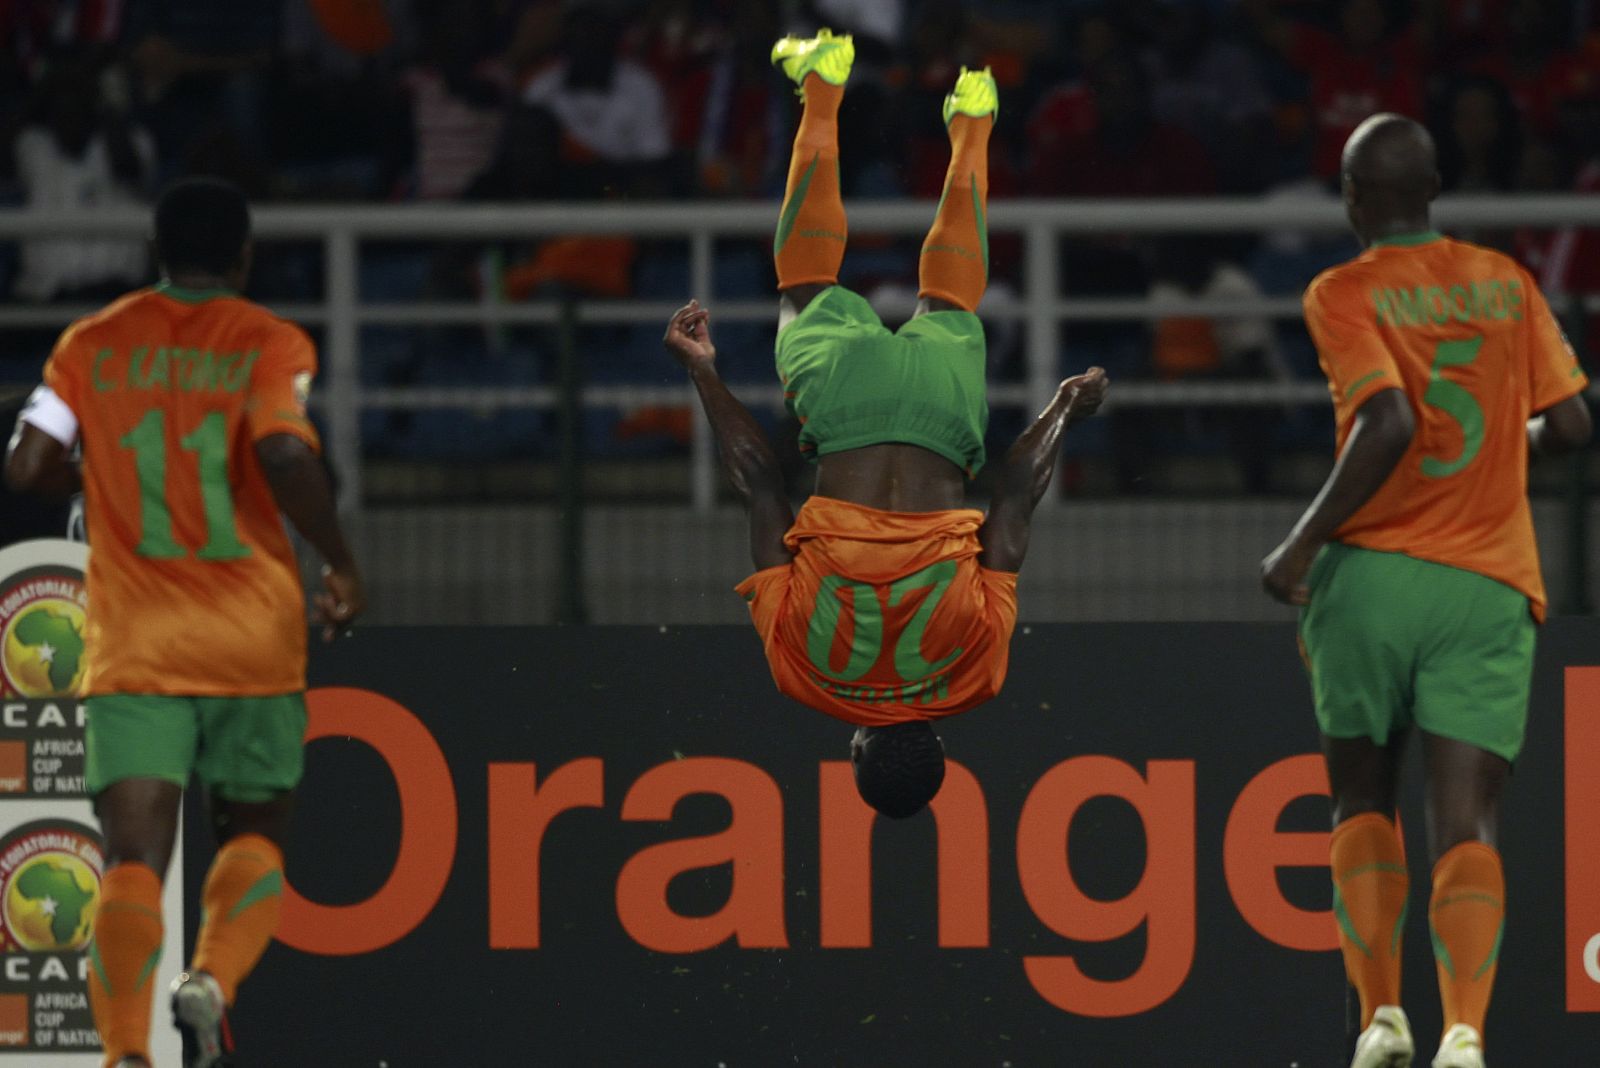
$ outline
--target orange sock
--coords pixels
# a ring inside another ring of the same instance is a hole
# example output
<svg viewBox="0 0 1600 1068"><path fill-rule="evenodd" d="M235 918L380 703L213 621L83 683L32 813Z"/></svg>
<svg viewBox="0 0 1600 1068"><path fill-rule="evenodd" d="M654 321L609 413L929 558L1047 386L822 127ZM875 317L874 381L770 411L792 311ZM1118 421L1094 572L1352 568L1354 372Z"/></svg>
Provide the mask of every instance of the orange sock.
<svg viewBox="0 0 1600 1068"><path fill-rule="evenodd" d="M1347 977L1360 996L1363 1030L1370 1024L1377 1008L1382 1005L1399 1005L1402 933L1408 908L1409 880L1400 837L1392 821L1377 813L1367 813L1345 820L1334 829L1331 842L1331 864L1334 882L1334 905Z"/></svg>
<svg viewBox="0 0 1600 1068"><path fill-rule="evenodd" d="M804 108L793 148L785 198L774 241L774 256L780 290L807 284L836 285L847 239L847 223L841 195L838 162L838 111L845 87L832 85L813 73L804 78Z"/></svg>
<svg viewBox="0 0 1600 1068"><path fill-rule="evenodd" d="M149 866L136 863L121 863L106 872L101 883L101 896L90 953L89 995L94 1021L101 1035L108 1067L128 1055L148 1058L154 981L162 947L161 880Z"/></svg>
<svg viewBox="0 0 1600 1068"><path fill-rule="evenodd" d="M220 850L208 874L202 895L203 921L198 935L192 971L204 971L216 979L228 1004L234 1003L238 985L260 960L279 923L283 879L282 851L264 836L250 834L231 839Z"/></svg>
<svg viewBox="0 0 1600 1068"><path fill-rule="evenodd" d="M1470 840L1448 850L1435 866L1429 914L1446 1030L1458 1023L1467 1024L1482 1034L1495 977L1504 929L1504 876L1499 852L1484 843Z"/></svg>
<svg viewBox="0 0 1600 1068"><path fill-rule="evenodd" d="M952 152L946 183L937 214L922 251L919 266L920 296L945 300L974 312L985 290L988 271L988 250L986 216L988 144L994 121L992 116L975 117L956 113L948 126Z"/></svg>

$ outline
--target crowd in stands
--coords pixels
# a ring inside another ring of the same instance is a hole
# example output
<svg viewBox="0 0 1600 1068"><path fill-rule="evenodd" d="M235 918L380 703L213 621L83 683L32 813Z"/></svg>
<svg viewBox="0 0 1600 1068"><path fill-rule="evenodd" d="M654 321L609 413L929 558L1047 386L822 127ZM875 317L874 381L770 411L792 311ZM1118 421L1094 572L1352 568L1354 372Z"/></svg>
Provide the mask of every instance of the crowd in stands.
<svg viewBox="0 0 1600 1068"><path fill-rule="evenodd" d="M937 197L948 158L939 105L960 66L992 66L1004 93L991 162L991 196L1078 197L1244 194L1312 198L1335 196L1340 146L1356 124L1374 111L1395 110L1427 121L1438 142L1446 191L1493 193L1600 189L1600 0L574 0L0 0L0 204L76 212L147 202L164 181L189 172L229 176L259 202L535 201L622 198L779 198L797 110L790 86L771 70L766 54L777 35L826 25L855 35L858 57L841 121L843 187L847 198ZM1353 246L1288 234L1257 240L1080 240L1063 249L1063 286L1071 293L1291 293ZM1138 374L1261 376L1315 373L1306 351L1268 323L1200 330L1181 322L1147 328L1068 331L1073 344ZM0 256L0 295L26 302L94 300L146 279L149 268L139 241L38 238ZM650 294L651 278L682 277L631 242L570 240L497 250L497 284L514 300L555 284L602 296ZM1553 293L1600 287L1600 247L1589 232L1505 230L1467 235L1517 254ZM433 256L419 284L432 296L462 296L486 284L482 255L467 250ZM914 254L863 255L852 282L897 293L914 274ZM307 273L265 264L265 295L303 295ZM1017 280L1016 248L995 242L996 293ZM771 281L756 256L729 275Z"/></svg>

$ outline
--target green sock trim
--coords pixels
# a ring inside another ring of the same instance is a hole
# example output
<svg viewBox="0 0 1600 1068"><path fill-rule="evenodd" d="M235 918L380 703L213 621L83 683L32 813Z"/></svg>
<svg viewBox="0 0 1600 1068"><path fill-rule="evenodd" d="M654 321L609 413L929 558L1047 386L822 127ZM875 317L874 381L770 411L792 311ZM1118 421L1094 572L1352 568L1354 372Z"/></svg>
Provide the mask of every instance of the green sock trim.
<svg viewBox="0 0 1600 1068"><path fill-rule="evenodd" d="M158 944L146 961L140 972L135 985L135 991L141 990L156 969L162 954L162 947Z"/></svg>
<svg viewBox="0 0 1600 1068"><path fill-rule="evenodd" d="M1356 867L1348 870L1338 877L1337 881L1342 882L1353 877L1374 872L1397 874L1409 877L1409 873L1404 865L1387 862L1374 862L1369 864Z"/></svg>
<svg viewBox="0 0 1600 1068"><path fill-rule="evenodd" d="M107 974L97 941L91 944L89 955L91 966L109 995L114 995L114 988ZM156 969L162 954L162 948L159 944L148 957L137 977L134 988L135 992L142 989Z"/></svg>
<svg viewBox="0 0 1600 1068"><path fill-rule="evenodd" d="M1505 931L1505 921L1503 916L1497 932L1496 939L1488 958L1473 976L1475 981L1483 978L1490 968L1496 964L1500 955Z"/></svg>
<svg viewBox="0 0 1600 1068"><path fill-rule="evenodd" d="M91 944L89 955L91 966L109 995L113 993L112 985L107 974L99 951L98 940L94 940Z"/></svg>
<svg viewBox="0 0 1600 1068"><path fill-rule="evenodd" d="M972 177L972 198L983 262L985 283L989 275L989 246L987 232L986 215L982 196L980 194L974 173Z"/></svg>
<svg viewBox="0 0 1600 1068"><path fill-rule="evenodd" d="M1343 901L1342 894L1335 883L1333 905L1334 913L1341 929L1349 940L1362 954L1370 959L1374 956L1371 950L1355 930L1352 920Z"/></svg>
<svg viewBox="0 0 1600 1068"><path fill-rule="evenodd" d="M1398 958L1405 924L1409 914L1410 902L1409 894L1403 904L1402 910L1393 930L1391 940L1391 956Z"/></svg>
<svg viewBox="0 0 1600 1068"><path fill-rule="evenodd" d="M283 879L281 870L274 869L262 875L246 892L228 913L227 920L232 921L254 904L267 899L277 897L281 894Z"/></svg>
<svg viewBox="0 0 1600 1068"><path fill-rule="evenodd" d="M818 152L802 175L793 192L782 208L774 242L774 256L779 253L791 235L801 206L805 199L814 174L820 161L820 152Z"/></svg>
<svg viewBox="0 0 1600 1068"><path fill-rule="evenodd" d="M1452 980L1456 977L1452 959L1448 950L1434 925L1430 922L1430 931L1435 958L1444 969Z"/></svg>

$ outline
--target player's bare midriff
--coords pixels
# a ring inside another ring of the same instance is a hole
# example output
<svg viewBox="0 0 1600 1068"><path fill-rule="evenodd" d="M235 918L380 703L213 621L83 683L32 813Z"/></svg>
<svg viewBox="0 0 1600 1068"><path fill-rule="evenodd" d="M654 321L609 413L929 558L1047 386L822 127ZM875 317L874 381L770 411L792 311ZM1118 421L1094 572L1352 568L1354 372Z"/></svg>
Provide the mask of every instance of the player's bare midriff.
<svg viewBox="0 0 1600 1068"><path fill-rule="evenodd" d="M958 466L929 449L905 443L883 443L828 454L820 458L815 492L819 495L885 511L912 512L932 512L964 507L966 477Z"/></svg>

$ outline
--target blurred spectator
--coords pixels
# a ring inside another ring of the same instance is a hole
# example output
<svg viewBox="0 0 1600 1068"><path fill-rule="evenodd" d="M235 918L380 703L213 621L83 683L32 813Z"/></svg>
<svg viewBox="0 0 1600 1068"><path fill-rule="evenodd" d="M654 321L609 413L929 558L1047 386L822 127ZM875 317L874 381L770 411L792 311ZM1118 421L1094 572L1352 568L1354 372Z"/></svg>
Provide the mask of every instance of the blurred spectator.
<svg viewBox="0 0 1600 1068"><path fill-rule="evenodd" d="M764 192L782 164L777 146L784 139L791 99L773 76L767 53L781 31L774 5L737 3L732 0L654 0L624 52L637 58L654 74L664 93L677 174L673 185L713 195L752 195Z"/></svg>
<svg viewBox="0 0 1600 1068"><path fill-rule="evenodd" d="M1508 0L1418 0L1416 7L1421 41L1429 53L1459 70L1467 69L1486 53L1497 48L1505 36Z"/></svg>
<svg viewBox="0 0 1600 1068"><path fill-rule="evenodd" d="M624 43L623 51L643 64L654 75L665 96L670 140L675 150L685 151L696 142L703 115L705 95L711 82L713 60L728 46L729 34L727 25L712 0L652 0L644 9L636 26Z"/></svg>
<svg viewBox="0 0 1600 1068"><path fill-rule="evenodd" d="M54 63L35 89L32 117L18 136L13 149L17 176L27 208L37 211L84 213L140 204L151 180L155 156L151 136L103 104L97 63L88 58L64 58ZM142 240L67 238L33 238L22 244L20 273L14 288L17 295L30 301L108 298L144 280L147 254Z"/></svg>
<svg viewBox="0 0 1600 1068"><path fill-rule="evenodd" d="M1080 14L1069 31L1071 64L1065 80L1045 90L1027 118L1026 136L1030 157L1060 157L1062 142L1079 138L1092 133L1096 124L1094 96L1088 74L1125 47L1122 27L1103 8L1097 7Z"/></svg>
<svg viewBox="0 0 1600 1068"><path fill-rule="evenodd" d="M459 196L492 160L511 95L512 73L503 62L491 55L491 43L480 6L434 0L423 15L424 57L403 73L403 83L410 94L414 151L414 196L425 201Z"/></svg>
<svg viewBox="0 0 1600 1068"><path fill-rule="evenodd" d="M287 0L284 16L283 56L275 80L269 139L277 172L277 193L287 198L317 200L380 199L390 194L413 155L411 102L396 85L404 58L414 51L417 36L410 0ZM318 116L317 122L305 122L306 115Z"/></svg>
<svg viewBox="0 0 1600 1068"><path fill-rule="evenodd" d="M416 54L419 34L415 18L417 12L413 0L284 0L281 44L282 58L291 78L325 78L333 82L353 82L372 72L392 79L407 57Z"/></svg>
<svg viewBox="0 0 1600 1068"><path fill-rule="evenodd" d="M1443 191L1465 193L1509 193L1515 188L1522 154L1521 126L1515 106L1502 84L1491 79L1469 76L1452 85L1433 124ZM1510 252L1516 240L1513 229L1457 228L1456 237Z"/></svg>
<svg viewBox="0 0 1600 1068"><path fill-rule="evenodd" d="M1509 192L1514 188L1521 151L1521 132L1518 114L1509 94L1501 83L1484 77L1467 77L1456 82L1445 99L1435 130L1443 189L1449 192Z"/></svg>
<svg viewBox="0 0 1600 1068"><path fill-rule="evenodd" d="M616 180L629 187L659 179L659 165L665 163L672 149L663 87L645 67L620 55L621 25L596 5L586 4L567 12L558 58L528 83L521 98L525 104L546 108L559 119L563 133L563 164L590 170L604 185Z"/></svg>
<svg viewBox="0 0 1600 1068"><path fill-rule="evenodd" d="M1130 54L1115 53L1099 61L1089 76L1094 118L1089 130L1064 137L1049 137L1029 145L1028 188L1034 194L1088 197L1136 197L1207 194L1215 191L1213 172L1203 144L1185 131L1154 120L1142 68ZM1149 283L1144 242L1122 235L1108 234L1063 240L1061 275L1064 290L1075 295L1131 295L1146 292ZM1079 353L1107 367L1111 374L1137 374L1145 369L1147 348L1143 329L1131 323L1072 323L1064 332L1073 362ZM1039 128L1036 122L1029 125L1030 135Z"/></svg>
<svg viewBox="0 0 1600 1068"><path fill-rule="evenodd" d="M1600 230L1570 226L1551 231L1524 231L1518 235L1518 255L1535 275L1542 290L1554 300L1566 294L1600 294ZM1590 97L1566 106L1563 124L1570 132L1575 163L1570 179L1553 156L1538 146L1525 155L1520 177L1523 190L1546 192L1548 187L1591 195L1600 193L1600 100ZM1597 321L1591 320L1588 333L1596 337Z"/></svg>
<svg viewBox="0 0 1600 1068"><path fill-rule="evenodd" d="M637 253L636 242L624 235L597 237L573 235L531 243L505 243L494 250L481 269L494 286L493 273L501 272L497 285L501 294L512 301L526 300L550 289L593 296L624 297L632 293L632 269ZM580 194L566 185L569 178L556 163L562 136L558 119L543 108L520 106L509 115L496 159L467 192L468 199L502 202L523 202L553 199L559 194L569 197Z"/></svg>
<svg viewBox="0 0 1600 1068"><path fill-rule="evenodd" d="M268 69L280 36L282 0L146 0L129 8L127 38L131 43L129 57L137 82L140 120L152 131L163 162L178 161L197 134L219 128L246 146L263 145L265 102L269 87Z"/></svg>
<svg viewBox="0 0 1600 1068"><path fill-rule="evenodd" d="M43 76L50 56L62 50L104 57L121 34L125 15L123 0L0 0L0 88L25 88Z"/></svg>
<svg viewBox="0 0 1600 1068"><path fill-rule="evenodd" d="M1070 196L1124 196L1199 195L1216 191L1215 173L1204 145L1186 130L1155 119L1148 84L1141 66L1126 54L1115 54L1100 61L1088 76L1093 117L1087 129L1062 134L1037 119L1029 123L1029 188L1037 194Z"/></svg>
<svg viewBox="0 0 1600 1068"><path fill-rule="evenodd" d="M1271 101L1252 53L1237 42L1218 36L1211 11L1195 4L1166 0L1155 12L1153 44L1143 56L1151 93L1152 114L1157 121L1187 130L1203 141L1220 171L1220 186L1227 191L1255 190L1266 183L1260 164L1271 137Z"/></svg>
<svg viewBox="0 0 1600 1068"><path fill-rule="evenodd" d="M1166 381L1205 379L1243 380L1286 379L1292 376L1279 350L1271 320L1260 317L1208 317L1179 315L1157 320L1152 331L1151 364L1156 378ZM1261 289L1241 267L1225 258L1216 237L1171 237L1157 243L1151 273L1154 280L1148 294L1152 299L1178 301L1196 298L1246 300L1263 296ZM1281 410L1240 407L1203 408L1190 405L1173 414L1176 424L1194 433L1214 429L1220 433L1239 468L1246 493L1270 493L1272 441L1283 418ZM1119 471L1123 488L1134 489L1140 485L1141 452L1149 451L1150 436L1146 425L1114 428L1119 443ZM1146 423L1150 413L1140 413L1138 424Z"/></svg>
<svg viewBox="0 0 1600 1068"><path fill-rule="evenodd" d="M1556 132L1563 103L1593 94L1600 86L1595 68L1570 42L1571 7L1559 0L1507 0L1506 34L1500 47L1480 57L1471 69L1496 80L1506 87L1529 129L1541 136L1549 136Z"/></svg>
<svg viewBox="0 0 1600 1068"><path fill-rule="evenodd" d="M776 12L770 4L732 3L728 33L719 49L711 58L693 143L700 187L707 195L763 195L774 182L782 182L781 171L787 151L786 114L792 107L789 94L773 76L766 51L778 33Z"/></svg>
<svg viewBox="0 0 1600 1068"><path fill-rule="evenodd" d="M1383 0L1338 0L1335 31L1329 32L1307 24L1292 25L1282 39L1289 58L1309 75L1310 102L1315 123L1314 174L1329 180L1337 176L1344 142L1359 123L1376 112L1389 111L1421 119L1424 81L1421 58L1414 32L1408 27L1391 25L1390 12Z"/></svg>

